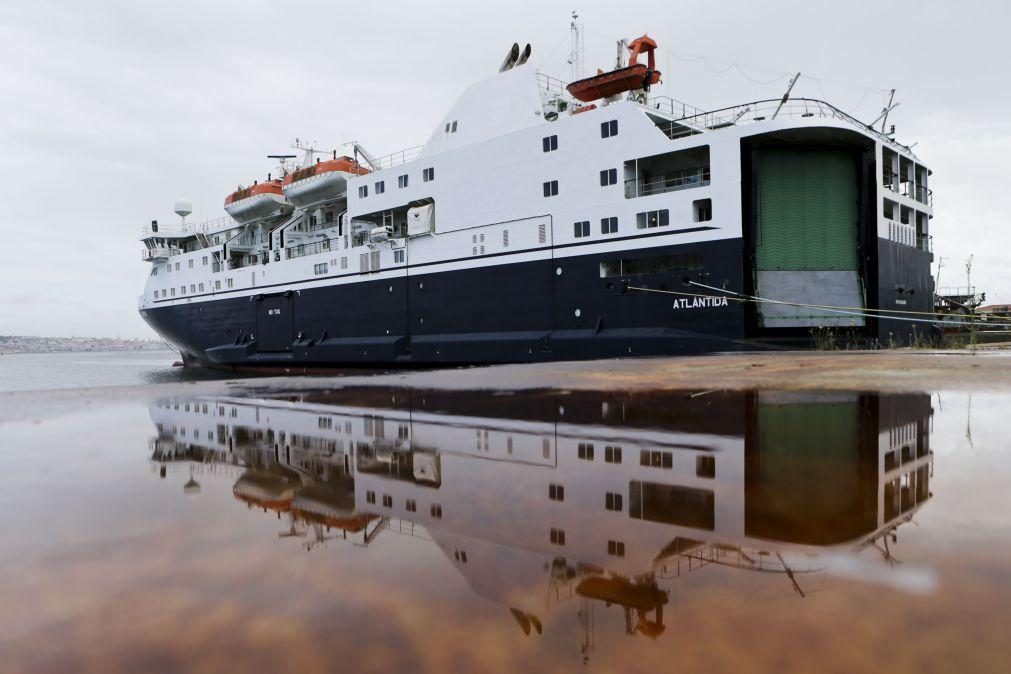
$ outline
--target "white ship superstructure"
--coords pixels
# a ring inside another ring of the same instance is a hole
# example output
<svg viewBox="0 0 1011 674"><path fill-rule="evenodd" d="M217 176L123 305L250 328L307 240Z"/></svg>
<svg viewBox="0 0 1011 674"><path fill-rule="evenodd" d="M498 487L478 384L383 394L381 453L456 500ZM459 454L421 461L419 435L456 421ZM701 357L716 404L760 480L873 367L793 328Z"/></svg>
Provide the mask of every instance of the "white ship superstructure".
<svg viewBox="0 0 1011 674"><path fill-rule="evenodd" d="M619 61L613 71L567 85L525 63L529 51L512 50L499 73L466 89L423 146L377 158L356 143L325 153L299 143L301 164L284 163L271 175L228 196L229 219L173 229L154 223L144 231L144 256L153 266L139 309L146 320L190 362L219 366L532 361L747 348L755 340L806 336L812 327L845 327L867 340L910 334L914 326L888 311L931 311L929 171L909 148L823 101L785 97L707 112L648 90L659 77L652 64L653 41L643 35L620 53L650 59L650 65ZM734 293L780 300L787 304L741 304Z"/></svg>

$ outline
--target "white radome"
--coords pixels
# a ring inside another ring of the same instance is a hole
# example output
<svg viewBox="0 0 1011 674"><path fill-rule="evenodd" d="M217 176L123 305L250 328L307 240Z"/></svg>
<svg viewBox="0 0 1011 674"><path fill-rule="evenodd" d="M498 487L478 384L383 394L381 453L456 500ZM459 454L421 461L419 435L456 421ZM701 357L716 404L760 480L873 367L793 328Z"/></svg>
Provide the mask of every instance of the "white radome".
<svg viewBox="0 0 1011 674"><path fill-rule="evenodd" d="M191 200L184 198L180 198L175 201L174 208L174 212L181 217L185 217L191 214L193 210Z"/></svg>

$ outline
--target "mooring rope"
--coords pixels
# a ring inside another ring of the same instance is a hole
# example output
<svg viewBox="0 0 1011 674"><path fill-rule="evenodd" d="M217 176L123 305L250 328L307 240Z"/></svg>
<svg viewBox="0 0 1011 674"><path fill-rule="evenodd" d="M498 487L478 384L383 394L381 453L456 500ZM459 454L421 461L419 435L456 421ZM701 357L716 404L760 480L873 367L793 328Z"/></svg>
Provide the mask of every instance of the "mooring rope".
<svg viewBox="0 0 1011 674"><path fill-rule="evenodd" d="M793 302L749 295L692 281L688 281L690 285L721 293L720 295L692 293L632 286L626 286L629 290L673 295L689 297L708 298L718 297L741 303L766 303L793 306L802 308L815 309L837 314L855 316L865 318L885 318L891 320L938 325L942 325L947 322L937 318L935 313L901 310L878 309ZM1010 328L1011 323L995 323L985 322L986 327ZM924 316L934 316L934 319L914 318L905 315Z"/></svg>

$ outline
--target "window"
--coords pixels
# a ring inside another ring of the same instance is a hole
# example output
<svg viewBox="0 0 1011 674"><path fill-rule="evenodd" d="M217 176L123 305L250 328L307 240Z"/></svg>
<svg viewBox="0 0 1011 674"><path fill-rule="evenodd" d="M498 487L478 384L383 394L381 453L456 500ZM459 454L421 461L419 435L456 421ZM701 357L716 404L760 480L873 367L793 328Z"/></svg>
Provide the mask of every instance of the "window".
<svg viewBox="0 0 1011 674"><path fill-rule="evenodd" d="M637 213L637 228L640 229L669 226L669 212L666 208L661 210L644 212Z"/></svg>
<svg viewBox="0 0 1011 674"><path fill-rule="evenodd" d="M451 125L451 133L455 133L457 130L458 121L454 120Z"/></svg>
<svg viewBox="0 0 1011 674"><path fill-rule="evenodd" d="M409 181L409 175L406 174L398 176L398 188L404 188L408 187Z"/></svg>
<svg viewBox="0 0 1011 674"><path fill-rule="evenodd" d="M608 554L614 556L621 557L625 557L625 547L623 542L617 541L609 540L607 546Z"/></svg>
<svg viewBox="0 0 1011 674"><path fill-rule="evenodd" d="M173 298L176 294L176 291L174 287L170 289L171 295Z"/></svg>
<svg viewBox="0 0 1011 674"><path fill-rule="evenodd" d="M558 139L557 135L553 135L548 137L544 137L542 140L542 147L544 153L554 151L558 149Z"/></svg>
<svg viewBox="0 0 1011 674"><path fill-rule="evenodd" d="M232 288L234 286L234 282L232 278L227 278L226 280L226 284L228 288Z"/></svg>
<svg viewBox="0 0 1011 674"><path fill-rule="evenodd" d="M175 264L175 270L178 271L180 270L180 264L181 263L177 262Z"/></svg>
<svg viewBox="0 0 1011 674"><path fill-rule="evenodd" d="M712 220L712 199L702 199L693 201L693 213L695 222L706 222Z"/></svg>
<svg viewBox="0 0 1011 674"><path fill-rule="evenodd" d="M605 493L605 508L610 511L623 511L623 499L621 494L610 492Z"/></svg>
<svg viewBox="0 0 1011 674"><path fill-rule="evenodd" d="M618 124L617 120L612 120L601 123L601 138L607 138L618 135Z"/></svg>
<svg viewBox="0 0 1011 674"><path fill-rule="evenodd" d="M551 544L561 546L565 546L565 534L564 530L553 528L550 529L550 533L549 537Z"/></svg>
<svg viewBox="0 0 1011 674"><path fill-rule="evenodd" d="M366 198L368 195L368 185L363 185L358 187L358 198Z"/></svg>
<svg viewBox="0 0 1011 674"><path fill-rule="evenodd" d="M394 262L399 264L404 262L405 256L405 251L402 249L394 250Z"/></svg>
<svg viewBox="0 0 1011 674"><path fill-rule="evenodd" d="M555 501L564 501L564 485L549 484L549 499Z"/></svg>
<svg viewBox="0 0 1011 674"><path fill-rule="evenodd" d="M207 256L203 256L202 261L203 266L207 266L208 264L208 258Z"/></svg>
<svg viewBox="0 0 1011 674"><path fill-rule="evenodd" d="M215 280L214 285L214 289L216 290L220 290L221 288L221 281L219 280Z"/></svg>
<svg viewBox="0 0 1011 674"><path fill-rule="evenodd" d="M594 457L594 448L593 444L587 443L578 443L578 450L577 454L579 459L592 461Z"/></svg>
<svg viewBox="0 0 1011 674"><path fill-rule="evenodd" d="M417 508L416 500L412 499L407 499L405 504L406 512L416 512Z"/></svg>
<svg viewBox="0 0 1011 674"><path fill-rule="evenodd" d="M392 507L392 496L385 494L382 497L382 503L383 507L390 508Z"/></svg>
<svg viewBox="0 0 1011 674"><path fill-rule="evenodd" d="M589 221L580 221L574 223L574 237L579 238L589 236L590 232L590 225Z"/></svg>
<svg viewBox="0 0 1011 674"><path fill-rule="evenodd" d="M185 286L181 286L180 289L180 293L181 295L185 295L186 293L186 288Z"/></svg>
<svg viewBox="0 0 1011 674"><path fill-rule="evenodd" d="M503 229L502 243L503 247L508 247L509 245L509 230L508 229L504 230Z"/></svg>
<svg viewBox="0 0 1011 674"><path fill-rule="evenodd" d="M340 267L342 270L348 268L347 260L347 256L342 256L341 259Z"/></svg>
<svg viewBox="0 0 1011 674"><path fill-rule="evenodd" d="M423 182L430 182L434 180L434 167L430 167L423 170Z"/></svg>
<svg viewBox="0 0 1011 674"><path fill-rule="evenodd" d="M157 290L155 290L153 294L154 299L158 299L159 295L159 291Z"/></svg>
<svg viewBox="0 0 1011 674"><path fill-rule="evenodd" d="M203 293L205 289L204 287L204 283L200 283L198 287L199 292Z"/></svg>
<svg viewBox="0 0 1011 674"><path fill-rule="evenodd" d="M600 263L600 270L601 278L616 276L638 275L664 273L681 270L690 271L697 271L703 269L703 259L699 254L687 254L609 260Z"/></svg>
<svg viewBox="0 0 1011 674"><path fill-rule="evenodd" d="M707 456L696 456L696 476L698 477L711 479L715 478L716 467L715 464L715 457L706 455Z"/></svg>
<svg viewBox="0 0 1011 674"><path fill-rule="evenodd" d="M326 262L314 265L314 275L323 275L328 273L328 263L324 263Z"/></svg>
<svg viewBox="0 0 1011 674"><path fill-rule="evenodd" d="M191 284L190 287L190 293L192 294L196 292L196 284Z"/></svg>
<svg viewBox="0 0 1011 674"><path fill-rule="evenodd" d="M165 269L167 274L172 272L172 265L171 263L167 263Z"/></svg>
<svg viewBox="0 0 1011 674"><path fill-rule="evenodd" d="M385 181L380 180L376 182L374 186L376 194L380 194L384 193L385 189Z"/></svg>
<svg viewBox="0 0 1011 674"><path fill-rule="evenodd" d="M641 450L640 455L640 466L657 467L667 469L673 468L673 456L671 452L666 452L645 450Z"/></svg>
<svg viewBox="0 0 1011 674"><path fill-rule="evenodd" d="M606 463L613 463L618 464L622 463L622 448L618 446L606 446L604 458Z"/></svg>
<svg viewBox="0 0 1011 674"><path fill-rule="evenodd" d="M609 186L617 183L617 171L616 167L611 169L607 169L600 171L600 186Z"/></svg>
<svg viewBox="0 0 1011 674"><path fill-rule="evenodd" d="M326 211L324 215L324 222L327 223L332 223L334 220L334 212L332 211Z"/></svg>
<svg viewBox="0 0 1011 674"><path fill-rule="evenodd" d="M601 219L601 234L610 234L618 232L618 217L607 217Z"/></svg>
<svg viewBox="0 0 1011 674"><path fill-rule="evenodd" d="M366 491L366 502L370 504L375 504L376 500L375 492L371 491Z"/></svg>
<svg viewBox="0 0 1011 674"><path fill-rule="evenodd" d="M191 268L191 270L194 266L194 261L195 260L192 259L188 260L188 268Z"/></svg>
<svg viewBox="0 0 1011 674"><path fill-rule="evenodd" d="M440 504L432 504L430 508L430 514L432 518L438 519L442 519L442 509Z"/></svg>
<svg viewBox="0 0 1011 674"><path fill-rule="evenodd" d="M558 180L551 180L543 183L543 196L546 197L556 196L558 193Z"/></svg>

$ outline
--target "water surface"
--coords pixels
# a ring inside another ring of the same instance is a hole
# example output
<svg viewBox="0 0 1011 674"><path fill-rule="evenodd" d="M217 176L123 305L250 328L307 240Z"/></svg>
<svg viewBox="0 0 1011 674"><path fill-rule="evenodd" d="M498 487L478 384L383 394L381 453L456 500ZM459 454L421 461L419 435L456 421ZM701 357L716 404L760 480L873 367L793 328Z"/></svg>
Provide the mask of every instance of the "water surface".
<svg viewBox="0 0 1011 674"><path fill-rule="evenodd" d="M373 387L324 392L257 391L254 396L165 396L149 386L144 396L39 421L3 423L4 450L0 451L0 601L0 645L8 671L568 671L859 671L1006 671L1011 610L1009 455L1002 425L1007 395L747 392L446 392Z"/></svg>

